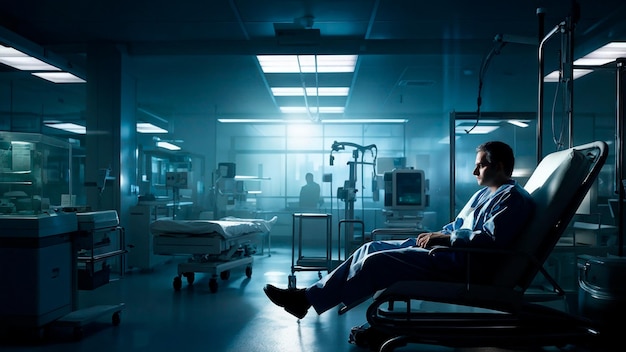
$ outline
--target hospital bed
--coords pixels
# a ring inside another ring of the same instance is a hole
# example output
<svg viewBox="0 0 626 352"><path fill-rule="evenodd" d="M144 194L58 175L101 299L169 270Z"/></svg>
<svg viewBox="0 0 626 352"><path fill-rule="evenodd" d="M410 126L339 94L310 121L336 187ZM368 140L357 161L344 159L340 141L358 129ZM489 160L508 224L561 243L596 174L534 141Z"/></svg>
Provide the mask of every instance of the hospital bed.
<svg viewBox="0 0 626 352"><path fill-rule="evenodd" d="M352 343L375 350L390 351L410 343L433 344L454 347L470 347L491 346L508 348L597 344L603 332L593 321L553 305L556 299L566 303L565 292L542 266L568 225L606 160L608 152L606 143L599 141L548 154L540 163L524 187L534 199L536 207L533 217L521 235L517 237L510 249L500 251L472 248L435 247L430 251L431 255L446 251L463 251L467 253L467 276L462 282L428 281L402 281L376 293L367 310L367 324L353 328L350 337ZM544 292L534 292L528 289L540 272L552 288ZM416 309L426 302L447 305L449 309L431 310ZM477 259L483 260L487 257L493 260L489 268L481 267L480 271L473 270ZM339 313L343 314L355 305L340 308Z"/></svg>
<svg viewBox="0 0 626 352"><path fill-rule="evenodd" d="M277 216L270 220L254 219L245 219L229 217L220 220L183 220L161 219L152 222L150 227L153 238L153 248L154 254L163 255L190 255L189 261L178 264L178 273L173 282L174 290L180 290L182 286L182 276L186 278L189 285L193 284L196 272L208 273L212 274L209 284L210 291L214 293L218 290L217 276L226 281L230 276L230 270L244 265L246 277L251 278L254 249L252 243L260 235L269 235L272 226L277 220Z"/></svg>

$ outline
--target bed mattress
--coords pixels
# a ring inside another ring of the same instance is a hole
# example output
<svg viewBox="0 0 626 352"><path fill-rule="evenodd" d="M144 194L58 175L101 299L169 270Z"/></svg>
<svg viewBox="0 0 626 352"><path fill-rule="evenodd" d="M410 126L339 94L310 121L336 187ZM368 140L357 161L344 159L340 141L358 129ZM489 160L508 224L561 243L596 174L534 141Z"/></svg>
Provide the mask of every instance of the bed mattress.
<svg viewBox="0 0 626 352"><path fill-rule="evenodd" d="M153 250L155 254L167 255L180 254L219 254L244 241L248 241L257 234L269 232L272 223L265 220L249 219L233 219L222 220L182 220L160 219L151 224L151 232L153 236Z"/></svg>

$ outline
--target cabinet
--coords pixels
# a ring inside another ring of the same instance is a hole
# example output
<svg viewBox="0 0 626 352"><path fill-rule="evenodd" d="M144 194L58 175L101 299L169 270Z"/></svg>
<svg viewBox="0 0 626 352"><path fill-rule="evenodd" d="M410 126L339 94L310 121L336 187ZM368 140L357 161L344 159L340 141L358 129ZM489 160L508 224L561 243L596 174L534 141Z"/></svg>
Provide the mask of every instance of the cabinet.
<svg viewBox="0 0 626 352"><path fill-rule="evenodd" d="M0 326L7 327L39 328L71 312L72 308L72 278L73 272L71 256L71 238L77 227L76 216L72 213L52 213L27 216L0 215L0 271L4 286L0 291Z"/></svg>
<svg viewBox="0 0 626 352"><path fill-rule="evenodd" d="M170 260L171 256L155 255L153 251L153 237L150 231L150 224L158 218L160 210L159 205L151 204L142 204L130 208L130 216L128 228L129 240L129 245L128 266L132 268L137 268L141 270L151 270L156 266L164 263Z"/></svg>

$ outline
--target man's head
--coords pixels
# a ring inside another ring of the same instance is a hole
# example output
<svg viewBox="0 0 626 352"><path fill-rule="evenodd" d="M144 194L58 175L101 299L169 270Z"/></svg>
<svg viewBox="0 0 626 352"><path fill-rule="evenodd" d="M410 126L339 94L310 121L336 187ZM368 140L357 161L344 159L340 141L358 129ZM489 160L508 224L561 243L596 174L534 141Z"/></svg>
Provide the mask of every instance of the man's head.
<svg viewBox="0 0 626 352"><path fill-rule="evenodd" d="M305 179L307 183L309 183L313 182L314 178L314 177L312 173L308 173L305 175Z"/></svg>
<svg viewBox="0 0 626 352"><path fill-rule="evenodd" d="M476 165L473 173L476 177L479 185L495 188L499 187L511 178L514 166L515 160L511 147L505 143L498 141L490 141L477 146Z"/></svg>

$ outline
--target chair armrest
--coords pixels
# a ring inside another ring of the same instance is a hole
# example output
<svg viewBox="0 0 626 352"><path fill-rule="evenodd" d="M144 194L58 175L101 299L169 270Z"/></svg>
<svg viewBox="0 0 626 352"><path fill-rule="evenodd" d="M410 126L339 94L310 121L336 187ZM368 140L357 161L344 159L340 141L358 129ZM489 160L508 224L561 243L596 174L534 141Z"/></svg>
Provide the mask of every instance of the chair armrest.
<svg viewBox="0 0 626 352"><path fill-rule="evenodd" d="M559 295L564 295L565 292L556 281L545 269L542 262L529 253L521 251L503 249L487 248L462 247L434 246L429 252L430 255L435 255L442 252L448 252L467 253L467 269L464 283L469 286L471 283L470 271L471 267L471 254L475 253L478 254L492 254L512 256L520 256L524 258L529 265L531 265L541 273L552 286Z"/></svg>

